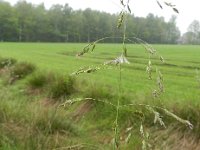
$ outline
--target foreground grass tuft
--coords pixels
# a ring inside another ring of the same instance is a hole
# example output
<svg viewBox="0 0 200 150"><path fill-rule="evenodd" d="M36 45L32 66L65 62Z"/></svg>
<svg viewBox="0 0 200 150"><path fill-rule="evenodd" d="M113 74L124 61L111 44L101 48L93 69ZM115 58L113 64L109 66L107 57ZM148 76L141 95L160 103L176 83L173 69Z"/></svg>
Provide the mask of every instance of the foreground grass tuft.
<svg viewBox="0 0 200 150"><path fill-rule="evenodd" d="M68 97L73 93L75 92L75 88L74 86L75 80L76 79L70 76L67 77L63 76L57 76L52 82L49 86L49 96L54 99L56 99Z"/></svg>
<svg viewBox="0 0 200 150"><path fill-rule="evenodd" d="M6 67L9 67L13 65L17 62L17 60L13 58L1 58L0 56L0 69L2 69Z"/></svg>
<svg viewBox="0 0 200 150"><path fill-rule="evenodd" d="M60 99L65 98L70 96L76 91L75 88L75 78L74 78L70 76L66 76L56 75L52 73L37 72L33 74L32 74L28 80L27 80L26 84L30 89L35 90L39 90L43 91L47 94L49 98L54 99Z"/></svg>
<svg viewBox="0 0 200 150"><path fill-rule="evenodd" d="M18 63L10 69L10 76L9 83L11 84L17 80L25 78L25 77L33 72L36 68L36 66L30 63L26 62L22 62Z"/></svg>
<svg viewBox="0 0 200 150"><path fill-rule="evenodd" d="M101 100L106 99L112 99L113 97L112 88L110 87L108 87L102 84L92 83L88 85L89 86L85 88L83 92L84 92L83 95L84 93L84 97L88 98L101 99Z"/></svg>
<svg viewBox="0 0 200 150"><path fill-rule="evenodd" d="M29 78L27 82L27 86L31 88L32 89L40 89L44 87L44 86L48 84L50 77L50 75L49 74L45 74L41 72L37 72L35 73Z"/></svg>
<svg viewBox="0 0 200 150"><path fill-rule="evenodd" d="M80 130L72 121L65 110L59 109L53 104L48 106L40 104L41 100L37 100L33 98L18 92L14 93L15 88L14 87L18 85L14 83L14 85L6 87L7 88L1 90L0 95L0 100L1 98L0 105L0 149L5 150L11 150L16 149L23 150L28 149L32 150L39 149L37 150L49 149L53 149L57 147L63 147L70 144L73 139L79 138L80 134ZM34 100L36 101L30 101L30 99Z"/></svg>

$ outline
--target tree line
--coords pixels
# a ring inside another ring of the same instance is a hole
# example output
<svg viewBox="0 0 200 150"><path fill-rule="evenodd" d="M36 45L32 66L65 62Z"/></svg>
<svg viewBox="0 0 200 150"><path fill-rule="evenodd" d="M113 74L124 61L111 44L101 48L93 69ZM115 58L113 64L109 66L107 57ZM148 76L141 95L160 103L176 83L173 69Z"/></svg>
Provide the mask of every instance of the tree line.
<svg viewBox="0 0 200 150"><path fill-rule="evenodd" d="M189 25L188 30L187 32L183 34L180 40L181 43L184 44L195 44L197 45L198 44L199 46L200 42L200 22L197 20L195 20Z"/></svg>
<svg viewBox="0 0 200 150"><path fill-rule="evenodd" d="M68 4L62 5L57 4L50 7L52 8L46 9L43 4L37 5L23 1L19 1L12 7L8 2L0 1L0 41L9 41L32 42L91 42L103 37L121 37L123 31L118 29L117 26L118 14L111 14L94 10L89 9L81 10L73 10ZM132 14L127 16L127 30L126 37L137 37L142 39L149 43L155 43L176 44L180 39L180 32L176 24L176 17L172 16L170 20L166 22L163 17L159 17L152 14L150 14L145 17L137 17ZM121 42L121 38L110 38L103 42Z"/></svg>

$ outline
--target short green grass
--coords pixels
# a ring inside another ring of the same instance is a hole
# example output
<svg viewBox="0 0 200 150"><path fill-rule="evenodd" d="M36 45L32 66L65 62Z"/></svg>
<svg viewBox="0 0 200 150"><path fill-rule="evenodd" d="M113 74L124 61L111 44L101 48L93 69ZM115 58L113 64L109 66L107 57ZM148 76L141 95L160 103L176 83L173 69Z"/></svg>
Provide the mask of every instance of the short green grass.
<svg viewBox="0 0 200 150"><path fill-rule="evenodd" d="M87 54L83 57L76 57L76 53L80 51L86 44L63 44L41 43L0 43L0 55L3 57L12 57L20 61L25 61L32 62L40 68L48 71L52 71L66 75L71 73L77 70L81 67L98 65L103 63L108 60L113 59L119 56L123 45L117 44L99 44L93 53ZM164 76L165 92L161 98L165 101L170 102L184 102L197 103L200 98L200 92L196 78L196 69L200 69L200 46L190 46L180 45L176 46L170 45L153 45L156 50L165 58L165 64L160 63L157 59L153 61L154 70L156 67L161 70ZM128 45L128 59L132 64L124 66L122 74L123 82L123 88L134 96L136 100L145 99L145 95L149 95L154 87L154 81L149 81L145 72L148 61L148 55L140 45ZM96 81L116 87L118 80L118 71L115 67L114 69L103 69L91 75L80 75L81 77L90 79L92 83ZM155 73L152 77L156 78Z"/></svg>
<svg viewBox="0 0 200 150"><path fill-rule="evenodd" d="M111 146L107 143L111 143L113 135L112 129L115 115L115 111L110 107L98 102L84 103L79 103L65 109L57 109L60 103L48 97L48 89L43 85L50 86L48 77L50 72L68 77L71 73L83 67L91 67L98 66L106 61L114 59L121 54L122 44L98 44L94 52L81 57L76 57L76 55L86 44L58 43L0 43L0 57L5 58L13 58L19 62L28 62L35 65L39 72L35 71L33 74L28 76L24 79L18 81L13 85L4 85L2 80L5 73L1 74L0 90L0 133L0 149L47 149L66 148L70 145L75 145L88 147L99 146L109 150ZM196 78L196 69L200 69L200 46L174 45L152 45L165 59L165 63L163 65L156 56L152 58L152 62L154 70L153 76L153 80L149 80L146 71L146 67L149 57L141 45L137 45L127 44L129 65L122 65L122 93L121 104L132 103L151 103L155 104L160 103L185 119L190 119L193 123L198 124L199 120L198 112L199 108L200 90L198 81ZM105 99L115 103L117 98L118 93L119 71L117 67L113 66L111 67L103 68L91 74L81 74L76 77L75 92L67 98L80 97L93 97L96 99ZM152 91L156 87L155 83L156 75L155 71L156 67L161 71L164 77L164 82L165 90L159 99L152 98ZM131 110L128 109L120 113L120 125L122 129L130 126L130 122L135 122L131 115ZM133 145L136 147L141 144L136 136L129 145L122 148L130 150ZM45 87L38 95L33 91L27 93L27 87L30 83L35 89ZM153 123L153 117L147 117L149 124ZM196 126L195 131L199 131L200 127ZM43 77L47 74L47 80ZM24 144L19 140L25 140ZM45 83L37 83L41 81ZM136 122L133 126L137 126Z"/></svg>

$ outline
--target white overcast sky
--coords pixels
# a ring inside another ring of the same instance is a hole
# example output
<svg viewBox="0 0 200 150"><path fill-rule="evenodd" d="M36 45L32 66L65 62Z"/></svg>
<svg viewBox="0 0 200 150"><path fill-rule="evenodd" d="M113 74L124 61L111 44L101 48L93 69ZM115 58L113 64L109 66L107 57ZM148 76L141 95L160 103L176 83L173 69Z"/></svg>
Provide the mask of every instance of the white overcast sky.
<svg viewBox="0 0 200 150"><path fill-rule="evenodd" d="M170 3L171 2L176 5L176 6L180 12L180 15L176 15L172 10L166 7L162 10L157 6L156 0L130 0L130 6L135 16L141 16L145 17L148 13L152 13L156 15L165 17L166 21L168 21L172 14L177 16L177 25L181 31L182 33L186 32L189 25L193 20L199 20L200 22L200 0L170 0ZM120 4L119 0L25 0L28 2L32 2L30 3L37 4L44 3L44 4L46 8L50 8L51 5L56 4L63 4L68 3L70 7L71 7L76 10L79 9L84 9L89 7L90 8L111 13L115 13L120 11L121 9L119 4ZM14 4L19 0L4 0L11 3L12 5Z"/></svg>

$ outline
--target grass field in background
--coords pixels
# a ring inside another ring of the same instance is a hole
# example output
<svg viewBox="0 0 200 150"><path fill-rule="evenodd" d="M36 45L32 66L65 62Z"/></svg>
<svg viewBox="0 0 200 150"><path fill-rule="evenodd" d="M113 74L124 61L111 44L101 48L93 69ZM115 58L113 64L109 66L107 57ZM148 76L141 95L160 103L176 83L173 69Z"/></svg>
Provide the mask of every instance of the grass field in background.
<svg viewBox="0 0 200 150"><path fill-rule="evenodd" d="M4 74L0 76L0 149L68 149L71 147L86 149L112 149L113 129L112 131L115 114L111 108L97 102L93 104L83 103L74 104L70 108L64 109L57 109L58 104L62 101L52 103L45 93L45 90L27 92L27 83L33 75L28 75L26 78L22 79L11 85L6 85L4 79L10 74ZM152 45L157 51L165 59L165 63L161 63L156 55L152 57L153 73L153 80L149 80L146 71L146 67L149 60L149 55L141 45L127 44L128 54L127 58L130 63L122 66L122 90L123 96L121 102L122 104L133 103L160 104L181 117L189 120L195 125L194 132L198 140L200 128L199 124L200 96L200 46L174 45ZM7 58L14 58L19 62L28 62L36 65L36 69L33 74L39 72L47 76L49 72L67 76L81 68L89 66L91 67L100 66L102 68L96 72L89 74L81 74L76 77L76 86L80 89L71 97L93 96L97 99L107 99L115 104L118 94L119 70L117 66L102 67L104 62L115 59L121 54L122 48L122 44L97 44L94 52L80 57L75 56L87 44L68 43L0 43L0 57ZM164 147L167 149L176 149L184 145L181 141L185 135L185 131L179 135L183 125L172 124L177 121L175 121L167 118L166 122L169 127L166 131L167 135L172 133L170 140L165 142L161 139L151 142L158 145L157 149ZM138 125L129 115L131 110L127 109L125 112L121 112L119 124L122 131L122 140L126 135L125 130L130 127L133 120L134 132L131 141L128 145L122 144L121 149L132 149L133 145L137 149L141 149L141 139L138 135ZM152 92L156 87L156 68L162 72L164 79L164 93L157 99L153 99ZM188 140L186 146L193 149L198 148L199 143L194 144L193 135L186 128L186 133ZM150 131L153 124L153 115L149 113L147 116L147 127ZM177 125L176 132L170 129ZM172 143L173 147L162 143ZM159 133L155 132L155 137L159 137ZM48 82L52 82L48 77Z"/></svg>
<svg viewBox="0 0 200 150"><path fill-rule="evenodd" d="M82 67L91 66L95 66L102 64L106 61L114 59L120 55L122 47L120 44L99 44L93 53L87 54L85 56L77 58L76 55L86 44L63 44L41 43L0 43L0 55L3 57L13 57L20 61L26 61L34 63L42 70L48 70L57 72L63 74L70 74ZM200 69L200 46L162 45L153 45L159 54L163 56L165 60L164 64L160 63L158 58L152 62L154 69L158 68L164 76L165 92L161 98L164 100L172 102L183 102L198 103L200 96L199 84L197 80L197 76L196 69ZM141 45L128 45L128 59L131 64L124 66L122 74L123 81L123 86L125 90L134 95L135 99L145 98L143 95L149 95L155 86L155 80L149 81L146 71L146 66L148 63L148 55ZM110 69L103 69L91 75L82 75L90 80L101 82L116 87L119 74L116 68ZM154 71L153 78L155 79L156 75Z"/></svg>

